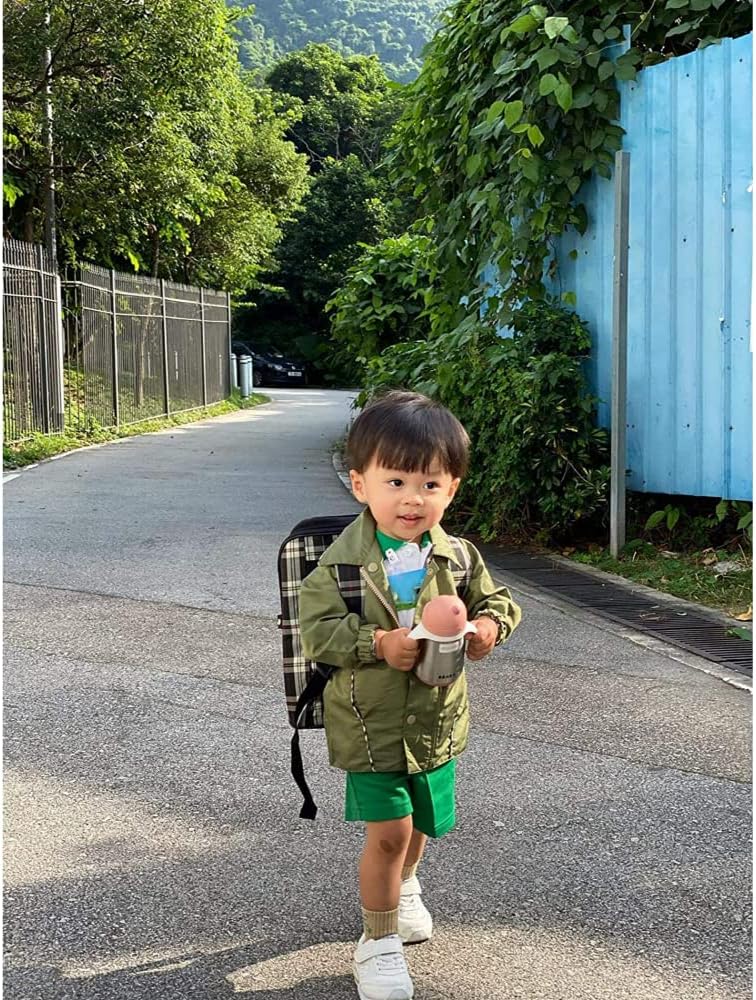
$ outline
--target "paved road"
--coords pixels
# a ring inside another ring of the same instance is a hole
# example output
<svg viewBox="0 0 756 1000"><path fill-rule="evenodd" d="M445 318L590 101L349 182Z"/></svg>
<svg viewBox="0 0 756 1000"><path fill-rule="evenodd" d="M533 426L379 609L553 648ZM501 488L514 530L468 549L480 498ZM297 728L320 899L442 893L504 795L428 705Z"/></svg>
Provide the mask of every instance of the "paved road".
<svg viewBox="0 0 756 1000"><path fill-rule="evenodd" d="M6 996L11 1000L214 1000L236 993L266 1000L344 1000L356 996L348 970L352 943L359 932L355 863L361 831L340 821L342 780L326 766L321 734L307 734L310 775L322 811L315 825L298 820L298 797L287 771L288 730L282 699L276 615L275 553L281 538L300 517L354 508L332 470L329 445L346 427L349 396L335 391L279 391L267 407L76 454L23 473L5 486ZM524 623L510 645L470 671L475 734L460 766L459 828L429 851L422 879L438 925L435 940L408 953L419 1000L737 1000L750 996L748 910L750 807L749 695L606 630L606 624L523 595Z"/></svg>

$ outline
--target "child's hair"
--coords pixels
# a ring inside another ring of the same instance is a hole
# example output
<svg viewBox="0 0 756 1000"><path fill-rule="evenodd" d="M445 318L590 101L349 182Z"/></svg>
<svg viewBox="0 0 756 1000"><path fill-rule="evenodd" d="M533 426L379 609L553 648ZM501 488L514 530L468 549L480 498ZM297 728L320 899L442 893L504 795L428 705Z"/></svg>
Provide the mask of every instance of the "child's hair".
<svg viewBox="0 0 756 1000"><path fill-rule="evenodd" d="M352 425L347 442L347 452L349 467L361 473L374 460L381 466L407 472L428 471L435 460L440 463L444 471L456 478L462 478L467 470L469 458L469 437L459 420L445 407L422 394L404 391L391 391L369 403Z"/></svg>

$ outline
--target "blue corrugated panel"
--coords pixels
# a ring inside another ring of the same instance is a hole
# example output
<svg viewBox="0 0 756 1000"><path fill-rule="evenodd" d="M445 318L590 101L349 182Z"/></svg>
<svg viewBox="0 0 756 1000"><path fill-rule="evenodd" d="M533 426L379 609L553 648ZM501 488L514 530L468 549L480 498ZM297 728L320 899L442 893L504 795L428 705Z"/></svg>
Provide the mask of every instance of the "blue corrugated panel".
<svg viewBox="0 0 756 1000"><path fill-rule="evenodd" d="M640 491L752 499L752 368L749 350L750 324L752 131L751 117L752 37L747 35L644 70L636 83L623 87L622 123L627 133L623 147L631 152L628 350L628 459L630 487ZM578 312L587 321L595 338L591 372L594 390L602 400L599 415L602 424L609 425L614 192L613 182L595 179L582 192L592 224L583 238L573 234L561 240L559 291L576 291ZM575 262L567 255L577 250Z"/></svg>

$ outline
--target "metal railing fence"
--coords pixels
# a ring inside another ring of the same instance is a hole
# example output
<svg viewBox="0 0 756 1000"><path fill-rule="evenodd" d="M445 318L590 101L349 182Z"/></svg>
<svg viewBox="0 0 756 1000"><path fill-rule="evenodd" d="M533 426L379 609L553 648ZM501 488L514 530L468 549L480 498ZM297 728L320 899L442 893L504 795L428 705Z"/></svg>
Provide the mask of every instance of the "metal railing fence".
<svg viewBox="0 0 756 1000"><path fill-rule="evenodd" d="M35 434L115 426L202 407L226 399L231 393L230 350L230 297L228 293L109 270L89 264L67 271L62 286L53 260L41 246L8 239L4 241L4 441L18 441Z"/></svg>
<svg viewBox="0 0 756 1000"><path fill-rule="evenodd" d="M63 365L63 341L60 281L55 261L42 246L11 239L4 239L3 309L3 432L5 441L21 440L37 432L52 433L63 431L64 422Z"/></svg>
<svg viewBox="0 0 756 1000"><path fill-rule="evenodd" d="M89 418L105 426L126 424L201 407L226 399L230 393L230 301L227 293L85 265L67 274L64 286L67 309L67 418L78 425Z"/></svg>

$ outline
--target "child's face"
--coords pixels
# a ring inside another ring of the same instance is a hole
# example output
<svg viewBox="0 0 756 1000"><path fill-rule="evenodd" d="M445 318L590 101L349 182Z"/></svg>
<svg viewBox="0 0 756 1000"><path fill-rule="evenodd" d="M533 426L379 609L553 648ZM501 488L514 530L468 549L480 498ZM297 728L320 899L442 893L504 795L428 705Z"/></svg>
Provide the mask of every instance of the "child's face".
<svg viewBox="0 0 756 1000"><path fill-rule="evenodd" d="M434 460L427 472L406 472L381 466L373 460L362 472L351 469L350 476L354 495L360 501L368 505L379 530L396 539L419 542L424 532L439 524L459 485L460 479L454 478Z"/></svg>

